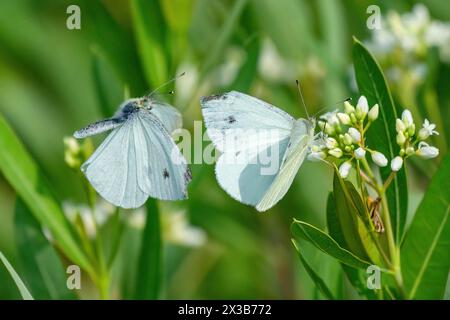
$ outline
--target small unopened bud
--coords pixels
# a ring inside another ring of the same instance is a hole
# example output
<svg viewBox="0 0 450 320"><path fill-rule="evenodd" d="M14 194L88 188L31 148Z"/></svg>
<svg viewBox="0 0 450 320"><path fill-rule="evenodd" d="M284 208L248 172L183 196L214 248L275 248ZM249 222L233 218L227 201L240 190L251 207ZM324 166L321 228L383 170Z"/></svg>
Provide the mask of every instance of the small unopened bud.
<svg viewBox="0 0 450 320"><path fill-rule="evenodd" d="M399 156L396 156L391 162L391 170L396 172L400 170L402 168L403 164L403 158Z"/></svg>
<svg viewBox="0 0 450 320"><path fill-rule="evenodd" d="M407 109L405 109L402 114L402 120L406 127L408 127L413 124L413 120L411 112Z"/></svg>
<svg viewBox="0 0 450 320"><path fill-rule="evenodd" d="M339 120L342 124L346 125L350 124L350 122L351 120L349 115L345 113L338 113L337 116Z"/></svg>
<svg viewBox="0 0 450 320"><path fill-rule="evenodd" d="M396 130L397 132L401 132L405 130L406 128L406 127L404 123L401 119L396 119Z"/></svg>
<svg viewBox="0 0 450 320"><path fill-rule="evenodd" d="M344 136L343 141L345 145L351 145L353 142L353 138L349 135L351 134L345 133Z"/></svg>
<svg viewBox="0 0 450 320"><path fill-rule="evenodd" d="M430 135L429 130L425 129L426 128L422 128L419 130L418 137L421 140L426 140Z"/></svg>
<svg viewBox="0 0 450 320"><path fill-rule="evenodd" d="M410 147L412 146L408 147L407 147L405 151L406 155L412 155L415 151L414 147Z"/></svg>
<svg viewBox="0 0 450 320"><path fill-rule="evenodd" d="M374 163L379 166L381 167L385 167L387 165L388 161L387 159L382 153L375 151L376 152L372 152L371 156Z"/></svg>
<svg viewBox="0 0 450 320"><path fill-rule="evenodd" d="M408 127L408 134L411 138L414 134L415 132L415 125L414 123L412 124Z"/></svg>
<svg viewBox="0 0 450 320"><path fill-rule="evenodd" d="M339 172L342 178L347 178L349 174L350 170L352 166L350 162L344 162L339 168Z"/></svg>
<svg viewBox="0 0 450 320"><path fill-rule="evenodd" d="M378 117L379 112L379 108L378 104L375 104L370 110L368 114L368 119L371 121L373 121L377 119Z"/></svg>
<svg viewBox="0 0 450 320"><path fill-rule="evenodd" d="M329 138L326 138L325 142L325 146L329 149L333 149L337 147L338 146L338 142L333 138L327 137Z"/></svg>
<svg viewBox="0 0 450 320"><path fill-rule="evenodd" d="M368 104L367 100L365 96L361 96L359 99L357 104L355 113L357 118L361 119L365 119L364 118L368 112Z"/></svg>
<svg viewBox="0 0 450 320"><path fill-rule="evenodd" d="M355 153L355 158L358 159L363 159L365 157L366 151L367 150L365 150L361 147L359 147L359 148L355 150L354 155Z"/></svg>
<svg viewBox="0 0 450 320"><path fill-rule="evenodd" d="M339 148L335 148L331 150L328 153L333 156L337 158L340 158L343 154L342 150Z"/></svg>
<svg viewBox="0 0 450 320"><path fill-rule="evenodd" d="M398 132L398 133L396 137L396 140L397 144L401 146L405 143L406 139L406 138L402 131Z"/></svg>
<svg viewBox="0 0 450 320"><path fill-rule="evenodd" d="M351 137L354 143L356 143L360 142L361 138L361 136L360 132L356 129L352 127L350 129L349 127L348 133Z"/></svg>
<svg viewBox="0 0 450 320"><path fill-rule="evenodd" d="M355 112L355 108L347 101L344 102L344 107L345 113L349 114L350 116L350 114Z"/></svg>

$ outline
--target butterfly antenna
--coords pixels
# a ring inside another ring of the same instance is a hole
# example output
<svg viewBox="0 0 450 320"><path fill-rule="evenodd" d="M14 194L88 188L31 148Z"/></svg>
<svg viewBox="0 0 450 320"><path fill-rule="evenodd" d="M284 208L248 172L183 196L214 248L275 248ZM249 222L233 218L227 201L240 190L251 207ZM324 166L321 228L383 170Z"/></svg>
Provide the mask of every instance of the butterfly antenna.
<svg viewBox="0 0 450 320"><path fill-rule="evenodd" d="M315 116L324 110L325 110L336 105L346 102L350 101L353 99L350 97L347 98L342 100L335 103L331 105L320 108L315 114Z"/></svg>
<svg viewBox="0 0 450 320"><path fill-rule="evenodd" d="M146 96L149 97L149 98L160 89L165 86L175 81L181 77L185 75L185 72L184 72L179 75L175 77L164 83L156 88ZM173 91L171 91L167 94L173 94Z"/></svg>
<svg viewBox="0 0 450 320"><path fill-rule="evenodd" d="M296 84L299 97L300 98L302 103L304 107L304 109L308 119L310 118L306 106L302 93L299 80L296 80Z"/></svg>

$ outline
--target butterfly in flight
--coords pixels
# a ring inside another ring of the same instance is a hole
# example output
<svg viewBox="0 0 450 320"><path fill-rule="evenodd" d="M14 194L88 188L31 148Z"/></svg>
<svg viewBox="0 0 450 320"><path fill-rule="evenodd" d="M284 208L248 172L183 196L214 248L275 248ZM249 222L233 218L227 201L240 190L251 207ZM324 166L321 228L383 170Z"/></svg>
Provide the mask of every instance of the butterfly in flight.
<svg viewBox="0 0 450 320"><path fill-rule="evenodd" d="M311 118L306 119L302 118L296 120L287 113L276 107L254 97L236 91L232 91L225 94L201 97L202 112L208 134L217 150L222 153L216 164L216 176L219 184L230 196L242 203L253 206L259 211L265 211L271 208L286 194L303 162L314 139L315 119ZM271 170L267 170L268 159L272 161Z"/></svg>

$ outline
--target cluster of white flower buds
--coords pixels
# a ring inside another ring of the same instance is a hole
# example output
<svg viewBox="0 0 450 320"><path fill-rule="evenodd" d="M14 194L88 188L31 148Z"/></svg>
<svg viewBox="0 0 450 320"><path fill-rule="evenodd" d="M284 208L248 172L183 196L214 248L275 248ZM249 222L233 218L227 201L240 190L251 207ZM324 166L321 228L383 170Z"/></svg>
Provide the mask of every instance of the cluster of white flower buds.
<svg viewBox="0 0 450 320"><path fill-rule="evenodd" d="M400 148L400 154L394 158L391 163L391 168L394 172L400 170L403 164L403 160L407 157L414 155L417 155L426 159L436 158L439 154L439 150L435 147L429 145L423 141L434 135L438 135L438 133L435 129L436 125L431 123L426 119L425 119L422 127L416 135L416 129L411 112L407 109L402 112L401 119L396 119L396 130L397 132L396 141Z"/></svg>
<svg viewBox="0 0 450 320"><path fill-rule="evenodd" d="M378 151L368 148L365 144L364 135L371 123L378 118L379 110L378 104L376 104L369 109L367 98L361 95L355 107L347 101L344 104L344 112L335 111L329 112L320 117L318 124L322 132L312 145L307 160L314 161L324 160L327 156L342 159L346 159L340 166L339 170L342 177L346 178L352 167L352 160L355 159L362 161L366 161L366 153L369 152L373 163L381 167L388 166L388 160L385 155ZM433 134L438 134L435 130L435 125L426 120L416 136L415 126L410 111L406 110L402 113L402 118L396 120L397 142L400 146L400 154L391 161L391 169L396 172L402 168L404 159L409 156L415 154L425 158L432 158L437 156L439 152L437 148L430 146L423 141ZM413 147L418 143L418 148Z"/></svg>
<svg viewBox="0 0 450 320"><path fill-rule="evenodd" d="M90 139L86 139L81 145L78 140L72 137L64 137L63 141L65 146L64 155L65 161L68 166L73 169L78 170L83 162L87 160L94 150L94 147Z"/></svg>

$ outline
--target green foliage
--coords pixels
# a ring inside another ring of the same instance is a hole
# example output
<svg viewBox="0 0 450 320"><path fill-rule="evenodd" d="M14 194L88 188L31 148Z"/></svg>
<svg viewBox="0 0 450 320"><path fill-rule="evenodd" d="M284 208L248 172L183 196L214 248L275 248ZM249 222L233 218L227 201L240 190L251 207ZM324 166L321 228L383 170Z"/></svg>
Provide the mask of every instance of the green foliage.
<svg viewBox="0 0 450 320"><path fill-rule="evenodd" d="M19 290L21 295L24 300L33 300L33 298L29 291L18 274L17 273L2 252L0 252L0 260L3 264L13 279L16 285Z"/></svg>
<svg viewBox="0 0 450 320"><path fill-rule="evenodd" d="M378 102L380 113L380 120L374 122L372 126L368 131L369 144L376 147L376 149L388 157L388 159L392 159L399 154L399 148L395 141L396 134L395 125L395 119L399 117L384 75L378 63L373 56L364 46L360 41L355 38L353 46L353 60L358 87L361 95L365 95L370 105L371 106ZM408 202L408 197L405 170L400 170L395 177L392 183L392 187L388 189L387 194L394 234L396 243L399 244L402 238L405 226ZM389 166L381 168L380 172L383 180L386 180L391 171Z"/></svg>
<svg viewBox="0 0 450 320"><path fill-rule="evenodd" d="M80 248L74 237L65 217L50 191L46 181L36 165L3 117L0 116L0 148L2 151L0 154L0 170L6 178L30 209L36 218L42 225L47 227L65 255L88 272L92 272L92 268L87 258Z"/></svg>
<svg viewBox="0 0 450 320"><path fill-rule="evenodd" d="M404 282L409 299L442 299L443 297L450 268L450 197L449 193L450 187L450 154L447 154L438 170L430 183L426 193L418 208L404 241L401 250L401 258Z"/></svg>

